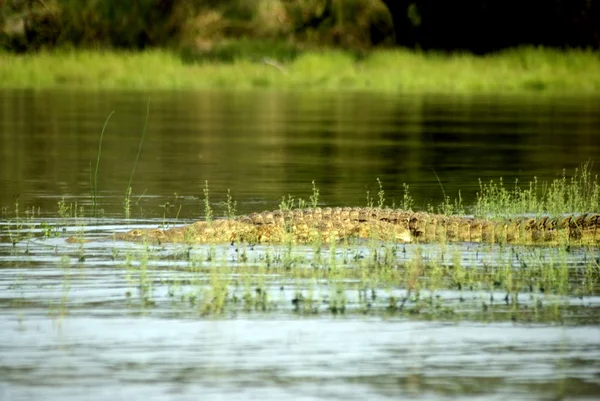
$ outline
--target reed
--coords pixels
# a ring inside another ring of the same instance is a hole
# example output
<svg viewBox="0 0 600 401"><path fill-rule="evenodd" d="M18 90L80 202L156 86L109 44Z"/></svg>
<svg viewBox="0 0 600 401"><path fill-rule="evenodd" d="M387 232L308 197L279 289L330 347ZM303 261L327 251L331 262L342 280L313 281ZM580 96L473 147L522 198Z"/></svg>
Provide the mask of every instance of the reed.
<svg viewBox="0 0 600 401"><path fill-rule="evenodd" d="M102 148L103 139L106 128L110 119L115 112L113 110L106 119L102 129L99 141L98 150L97 154L95 167L93 175L91 178L92 202L92 211L94 216L98 215L97 214L97 196L98 186L97 182ZM91 175L91 168L90 173Z"/></svg>
<svg viewBox="0 0 600 401"><path fill-rule="evenodd" d="M147 130L149 116L150 110L150 97L148 100L146 113L143 130L135 160L129 180L125 195L124 204L125 218L129 220L130 214L131 199L133 176L134 177L135 172L139 159Z"/></svg>

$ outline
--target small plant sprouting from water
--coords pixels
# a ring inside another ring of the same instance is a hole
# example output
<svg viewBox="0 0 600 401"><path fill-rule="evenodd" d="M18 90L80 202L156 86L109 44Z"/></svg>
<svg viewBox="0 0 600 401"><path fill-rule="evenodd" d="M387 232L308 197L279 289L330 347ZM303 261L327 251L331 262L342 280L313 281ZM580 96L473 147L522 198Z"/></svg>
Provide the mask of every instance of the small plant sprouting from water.
<svg viewBox="0 0 600 401"><path fill-rule="evenodd" d="M313 179L312 184L312 192L309 197L308 202L301 198L296 198L290 194L283 197L279 204L279 210L291 210L296 208L300 209L304 209L308 205L313 208L318 208L320 197L320 192Z"/></svg>
<svg viewBox="0 0 600 401"><path fill-rule="evenodd" d="M150 106L150 97L148 100L144 126L137 153L128 184L125 195L124 203L125 217L127 219L129 219L130 215L131 200L132 188L132 184L134 175L139 159L144 141L147 130L149 116Z"/></svg>
<svg viewBox="0 0 600 401"><path fill-rule="evenodd" d="M568 177L564 169L561 178L555 179L549 186L545 195L547 211L552 214L571 212L600 211L600 184L597 176L592 173L593 162L588 162L575 169L574 173L572 177Z"/></svg>
<svg viewBox="0 0 600 401"><path fill-rule="evenodd" d="M94 216L96 216L97 212L98 183L97 185L99 167L102 147L103 139L106 128L110 119L115 112L113 110L108 116L105 121L100 137L97 156L96 160L95 171L94 169L93 179L91 183L92 189L92 211Z"/></svg>
<svg viewBox="0 0 600 401"><path fill-rule="evenodd" d="M203 315L216 315L223 313L227 302L229 280L227 276L220 275L216 267L212 267L210 271L209 280L210 287L204 291L204 295L202 304L200 310Z"/></svg>
<svg viewBox="0 0 600 401"><path fill-rule="evenodd" d="M236 213L237 201L234 201L231 195L231 193L229 189L227 191L226 205L227 207L227 215L230 219L231 218L235 217Z"/></svg>
<svg viewBox="0 0 600 401"><path fill-rule="evenodd" d="M126 190L124 201L124 208L125 218L129 220L130 215L131 205L131 199L132 189L130 185Z"/></svg>
<svg viewBox="0 0 600 401"><path fill-rule="evenodd" d="M378 177L376 180L378 184L379 189L377 193L377 202L376 207L381 208L385 207L385 192L381 181ZM371 196L371 194L369 190L367 190L366 195L366 203L367 207L371 208L375 207L375 201Z"/></svg>
<svg viewBox="0 0 600 401"><path fill-rule="evenodd" d="M15 219L16 219L18 223L18 221L20 217L19 212L19 197L17 196L16 195L14 207L14 211Z"/></svg>
<svg viewBox="0 0 600 401"><path fill-rule="evenodd" d="M315 182L313 179L312 184L312 194L309 198L310 203L312 207L313 208L317 208L319 203L319 189L316 187Z"/></svg>
<svg viewBox="0 0 600 401"><path fill-rule="evenodd" d="M209 191L208 181L206 179L205 184L203 189L204 199L204 206L205 220L208 222L212 222L213 218L213 212L210 204Z"/></svg>
<svg viewBox="0 0 600 401"><path fill-rule="evenodd" d="M369 190L367 190L366 195L366 206L369 208L373 208L374 204L374 203Z"/></svg>
<svg viewBox="0 0 600 401"><path fill-rule="evenodd" d="M72 205L67 205L66 201L64 196L57 202L58 208L58 212L59 216L63 219L67 219L71 217Z"/></svg>
<svg viewBox="0 0 600 401"><path fill-rule="evenodd" d="M236 215L237 201L233 200L230 189L227 190L226 200L225 202L221 202L221 205L225 207L226 209L226 217L231 219L235 217L236 217Z"/></svg>
<svg viewBox="0 0 600 401"><path fill-rule="evenodd" d="M125 257L125 265L127 272L126 279L130 285L138 288L139 292L140 301L143 306L154 306L155 302L152 298L153 284L153 278L149 270L149 266L152 253L149 246L146 244L145 249L138 255L128 252ZM131 293L129 290L127 293L128 298Z"/></svg>
<svg viewBox="0 0 600 401"><path fill-rule="evenodd" d="M402 210L411 211L413 206L414 206L414 200L410 194L410 189L408 184L404 183L403 184L403 194L402 201L400 207Z"/></svg>
<svg viewBox="0 0 600 401"><path fill-rule="evenodd" d="M446 196L443 202L436 208L431 208L433 212L435 212L446 215L459 215L464 214L464 207L462 201L462 195L460 189L458 192L458 197L453 200L448 196Z"/></svg>
<svg viewBox="0 0 600 401"><path fill-rule="evenodd" d="M291 195L288 195L286 198L285 195L279 205L280 210L291 210L295 208L303 209L304 208L306 204L304 200L300 198L297 199Z"/></svg>
<svg viewBox="0 0 600 401"><path fill-rule="evenodd" d="M480 191L477 195L477 201L475 207L475 214L482 216L496 216L501 217L507 215L514 215L526 212L538 214L543 212L543 206L538 198L538 180L536 176L526 189L521 189L518 180L515 180L514 188L512 190L505 187L502 177L496 182L492 180L488 185L479 180Z"/></svg>
<svg viewBox="0 0 600 401"><path fill-rule="evenodd" d="M20 241L24 238L32 238L32 233L27 234L23 234L22 232L24 228L24 224L21 218L20 209L19 196L16 196L14 206L15 226L15 233L10 228L8 231L8 236L10 241L13 245L13 247L17 245L15 244Z"/></svg>
<svg viewBox="0 0 600 401"><path fill-rule="evenodd" d="M385 204L385 191L384 191L382 183L379 178L377 178L378 186L379 184L378 199L378 203L377 207L379 208L383 208Z"/></svg>
<svg viewBox="0 0 600 401"><path fill-rule="evenodd" d="M60 327L64 318L68 313L68 309L69 293L71 289L70 269L70 265L69 256L63 255L60 259L60 266L63 272L62 286L62 290L60 299L57 304L50 306L49 314L55 318L57 326Z"/></svg>

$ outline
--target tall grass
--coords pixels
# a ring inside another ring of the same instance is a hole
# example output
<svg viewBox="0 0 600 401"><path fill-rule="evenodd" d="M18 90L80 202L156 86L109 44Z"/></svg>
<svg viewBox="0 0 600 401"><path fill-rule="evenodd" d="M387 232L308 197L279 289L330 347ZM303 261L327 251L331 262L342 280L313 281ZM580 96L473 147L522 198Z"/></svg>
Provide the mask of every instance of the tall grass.
<svg viewBox="0 0 600 401"><path fill-rule="evenodd" d="M113 110L106 119L102 129L99 141L98 150L96 159L96 163L93 176L93 180L91 180L92 198L92 203L93 215L96 216L97 212L97 194L98 186L97 182L102 148L103 139L106 128L110 119L115 112Z"/></svg>
<svg viewBox="0 0 600 401"><path fill-rule="evenodd" d="M520 214L546 214L557 215L567 213L600 213L600 183L597 175L592 172L593 162L586 162L576 169L570 177L564 169L561 177L555 179L551 182L539 182L536 177L523 187L517 180L511 187L507 186L501 178L497 181L492 180L488 183L480 182L480 190L477 195L477 199L474 209L476 215L485 216L512 216Z"/></svg>
<svg viewBox="0 0 600 401"><path fill-rule="evenodd" d="M130 215L131 198L133 177L138 163L144 141L147 130L150 108L150 97L148 100L144 126L137 153L128 184L126 191L125 198L125 215L126 219L129 219Z"/></svg>
<svg viewBox="0 0 600 401"><path fill-rule="evenodd" d="M216 88L239 89L266 88L293 90L307 90L354 91L358 90L415 93L421 92L459 94L484 93L538 93L583 95L600 93L600 65L597 52L586 50L557 50L530 48L521 48L483 57L466 54L449 55L401 50L377 50L360 59L351 53L338 50L304 51L293 59L270 61L259 54L250 57L243 54L227 63L216 60L193 63L173 51L155 50L137 53L88 51L62 52L19 55L0 53L0 88L54 88L59 87L95 89L207 89Z"/></svg>

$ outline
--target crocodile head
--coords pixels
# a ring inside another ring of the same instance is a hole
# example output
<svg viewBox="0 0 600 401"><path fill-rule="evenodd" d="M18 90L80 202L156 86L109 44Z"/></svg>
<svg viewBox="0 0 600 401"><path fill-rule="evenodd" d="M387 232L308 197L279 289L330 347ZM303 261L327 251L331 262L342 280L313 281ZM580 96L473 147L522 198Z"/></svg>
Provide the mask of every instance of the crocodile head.
<svg viewBox="0 0 600 401"><path fill-rule="evenodd" d="M117 233L114 235L114 239L119 240L145 242L143 241L163 243L166 238L165 232L160 229L133 229L124 233Z"/></svg>

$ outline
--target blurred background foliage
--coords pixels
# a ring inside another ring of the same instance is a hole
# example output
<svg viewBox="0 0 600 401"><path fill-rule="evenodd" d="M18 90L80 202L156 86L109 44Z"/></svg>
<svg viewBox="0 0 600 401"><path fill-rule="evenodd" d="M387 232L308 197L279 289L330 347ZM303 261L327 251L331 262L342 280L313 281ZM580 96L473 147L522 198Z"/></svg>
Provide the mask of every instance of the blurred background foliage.
<svg viewBox="0 0 600 401"><path fill-rule="evenodd" d="M420 49L461 50L483 53L521 45L598 48L600 44L600 0L473 0L451 1L425 0L119 0L0 0L0 45L7 51L24 52L56 48L103 48L137 50L153 47L175 48L190 56L227 60L259 54L282 59L293 58L299 50L308 47L332 46L360 52L376 46L401 46Z"/></svg>

